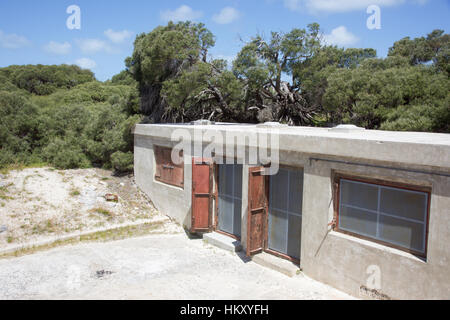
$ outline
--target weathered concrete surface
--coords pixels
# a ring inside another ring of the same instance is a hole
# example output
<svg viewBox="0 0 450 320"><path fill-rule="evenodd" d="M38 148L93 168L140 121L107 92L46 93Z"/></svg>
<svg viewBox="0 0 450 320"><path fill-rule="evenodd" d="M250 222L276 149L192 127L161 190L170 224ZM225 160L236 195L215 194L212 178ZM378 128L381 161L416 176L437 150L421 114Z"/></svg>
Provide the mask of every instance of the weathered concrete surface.
<svg viewBox="0 0 450 320"><path fill-rule="evenodd" d="M279 137L279 150L316 154L363 159L367 160L396 162L414 165L419 165L449 168L450 164L450 135L446 134L415 132L396 132L376 130L369 130L344 132L325 128L307 127L282 127L272 132ZM194 130L202 130L209 133L203 139L203 143L209 143L214 140L206 138L219 133L224 137L228 135L243 137L252 133L268 133L267 129L259 128L254 125L232 125L228 124L199 126L187 125L148 125L140 124L135 127L134 132L135 136L145 136L165 140L170 139L173 132L178 129L187 130L196 141ZM255 147L258 142L250 140L248 146ZM238 141L236 145L245 144L245 140Z"/></svg>
<svg viewBox="0 0 450 320"><path fill-rule="evenodd" d="M450 168L450 134L407 132L396 132L365 130L332 130L324 128L283 127L274 132L279 138L279 160L281 166L291 166L303 169L304 175L301 244L301 269L309 276L355 296L365 297L362 292L372 284L370 270L379 269L379 293L394 299L450 299ZM406 252L331 231L329 225L333 220L335 200L333 196L333 177L336 173L352 176L431 188L429 223L426 261ZM220 124L203 126L175 125L138 125L135 129L135 172L138 185L154 200L156 207L188 228L190 224L191 185L192 179L190 162L192 153L186 152L185 169L185 189L177 189L154 182L152 145L175 145L169 140L176 129L186 129L198 141L194 133L195 128L207 133L202 143L208 144L213 136L219 133L244 138L248 133L268 132L253 125L230 125ZM243 168L242 191L242 218L241 243L245 252L247 243L248 169L254 164L245 164ZM259 147L254 140L237 139L237 146L247 146L246 151ZM223 151L223 140L214 140L213 146ZM215 150L219 156L224 154Z"/></svg>
<svg viewBox="0 0 450 320"><path fill-rule="evenodd" d="M150 236L105 243L92 243L63 247L23 257L4 260L0 260L0 299L193 299L197 300L208 299L352 299L348 295L301 275L290 278L280 273L263 267L252 262L244 262L239 256L206 244L201 240L189 240L185 234L173 235Z"/></svg>
<svg viewBox="0 0 450 320"><path fill-rule="evenodd" d="M308 276L333 286L355 296L360 296L362 289L372 283L375 268L379 277L379 292L393 299L450 299L450 178L413 172L401 172L396 170L332 163L314 162L310 165L305 166L301 247L301 268ZM372 241L365 240L331 231L327 225L333 220L332 172L397 182L431 187L431 194L427 257L425 261L409 253L378 244Z"/></svg>
<svg viewBox="0 0 450 320"><path fill-rule="evenodd" d="M209 244L225 250L231 252L239 252L243 249L242 248L241 242L225 235L215 232L212 233L206 234L203 235L203 240Z"/></svg>
<svg viewBox="0 0 450 320"><path fill-rule="evenodd" d="M165 184L155 180L155 168L154 145L169 147L173 147L175 143L170 142L170 139L162 140L151 140L145 137L139 136L135 136L135 153L134 164L135 180L140 189L148 195L160 213L168 215L182 225L190 229L191 223L191 199L192 195L191 191L192 183L192 157L186 152L184 158L185 169L184 172L184 188L181 188Z"/></svg>
<svg viewBox="0 0 450 320"><path fill-rule="evenodd" d="M298 266L291 262L287 260L281 259L271 254L265 253L255 255L252 259L252 261L262 266L275 270L284 274L290 277L294 277L299 270L299 266Z"/></svg>

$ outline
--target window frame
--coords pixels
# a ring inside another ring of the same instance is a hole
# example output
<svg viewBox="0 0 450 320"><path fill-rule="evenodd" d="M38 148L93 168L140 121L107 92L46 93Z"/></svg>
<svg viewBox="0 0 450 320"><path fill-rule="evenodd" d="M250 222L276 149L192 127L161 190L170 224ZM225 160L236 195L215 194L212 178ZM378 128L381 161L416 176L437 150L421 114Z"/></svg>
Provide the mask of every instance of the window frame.
<svg viewBox="0 0 450 320"><path fill-rule="evenodd" d="M215 213L214 218L215 216L214 230L219 233L223 234L240 241L242 236L242 223L241 226L241 236L236 235L219 229L219 213L220 215L219 206L219 199L220 193L219 195L220 174L219 169L221 165L227 165L226 163L218 164L214 162L214 167L215 173L214 171L215 181L215 191L214 195L216 203L215 204ZM241 175L243 179L244 169L244 165L236 163L234 164L229 164L235 166L240 165L242 169ZM241 218L242 216L243 189L241 190L240 200L241 204ZM232 197L228 196L226 197L231 198L234 200L238 199L234 196ZM234 180L233 182L233 192L234 190ZM236 168L232 169L235 170Z"/></svg>
<svg viewBox="0 0 450 320"><path fill-rule="evenodd" d="M154 158L155 164L154 177L155 181L168 185L184 189L184 168L185 164L184 153L181 149L180 155L183 160L182 164L177 165L172 162L172 158L168 161L164 161L163 159L163 163L158 163L159 158L158 157L158 153L161 154L166 151L172 152L173 148L164 146L154 145L153 148ZM167 162L167 165L174 167L179 169L181 173L180 173L182 178L180 183L177 183L172 180L167 180L161 177L162 175L160 171L164 169L165 162ZM161 168L158 167L161 166Z"/></svg>
<svg viewBox="0 0 450 320"><path fill-rule="evenodd" d="M420 186L372 178L366 178L342 174L335 174L333 181L334 189L333 193L334 203L334 225L333 230L337 232L352 236L361 239L366 240L392 248L400 250L414 255L421 258L426 259L428 250L429 226L431 199L431 187ZM385 241L374 238L339 228L340 198L341 200L341 180L345 180L386 187L417 192L427 193L427 197L425 227L425 250L422 252L411 249Z"/></svg>
<svg viewBox="0 0 450 320"><path fill-rule="evenodd" d="M266 227L264 231L264 252L271 254L278 257L292 262L298 265L300 264L301 257L297 259L281 252L274 250L269 248L269 207L271 206L270 201L270 174L266 178L266 191L265 189L267 201L266 216L266 222L265 220ZM303 166L299 166L280 164L278 168L287 170L296 171L302 171L303 175L302 198L302 204L304 199L303 199L305 187L304 181L305 175L305 169ZM301 217L303 222L303 207L302 209ZM300 249L302 245L301 238L300 239Z"/></svg>

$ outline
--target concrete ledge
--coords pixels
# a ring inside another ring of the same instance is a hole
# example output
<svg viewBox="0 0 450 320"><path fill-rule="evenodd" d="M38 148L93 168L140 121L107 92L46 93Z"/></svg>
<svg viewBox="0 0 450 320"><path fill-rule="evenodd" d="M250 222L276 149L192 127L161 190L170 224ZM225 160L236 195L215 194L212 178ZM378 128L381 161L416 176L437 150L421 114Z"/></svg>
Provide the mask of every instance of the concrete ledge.
<svg viewBox="0 0 450 320"><path fill-rule="evenodd" d="M240 242L240 241L237 240L222 234L215 232L207 234L203 235L203 240L208 243L212 245L216 246L220 248L235 253L233 252L238 252L242 250L242 246Z"/></svg>
<svg viewBox="0 0 450 320"><path fill-rule="evenodd" d="M12 246L5 248L0 249L0 257L9 254L22 250L32 249L54 244L58 242L69 241L71 240L80 241L81 237L86 236L92 235L101 232L112 231L130 227L137 227L149 224L159 223L167 220L165 217L160 219L146 219L135 222L120 224L102 228L98 228L82 232L78 232L49 238L44 240L26 243L21 244Z"/></svg>
<svg viewBox="0 0 450 320"><path fill-rule="evenodd" d="M274 270L282 273L290 277L296 276L298 269L299 271L299 266L295 265L294 263L267 253L261 253L252 257L252 261L260 265Z"/></svg>

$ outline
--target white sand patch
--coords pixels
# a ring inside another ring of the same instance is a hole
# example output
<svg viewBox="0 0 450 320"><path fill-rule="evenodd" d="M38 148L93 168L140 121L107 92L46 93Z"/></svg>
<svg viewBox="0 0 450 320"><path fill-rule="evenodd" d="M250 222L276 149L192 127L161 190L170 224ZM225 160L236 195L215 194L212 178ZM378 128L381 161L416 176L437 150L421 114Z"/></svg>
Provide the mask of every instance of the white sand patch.
<svg viewBox="0 0 450 320"><path fill-rule="evenodd" d="M32 168L16 171L12 171L0 178L0 249L19 244L41 241L46 239L79 231L87 231L102 228L112 227L126 223L161 219L161 216L134 184L133 176L116 177L109 171L99 169L57 170L50 168ZM105 194L118 194L119 202L106 202ZM167 230L174 231L176 227L167 226Z"/></svg>

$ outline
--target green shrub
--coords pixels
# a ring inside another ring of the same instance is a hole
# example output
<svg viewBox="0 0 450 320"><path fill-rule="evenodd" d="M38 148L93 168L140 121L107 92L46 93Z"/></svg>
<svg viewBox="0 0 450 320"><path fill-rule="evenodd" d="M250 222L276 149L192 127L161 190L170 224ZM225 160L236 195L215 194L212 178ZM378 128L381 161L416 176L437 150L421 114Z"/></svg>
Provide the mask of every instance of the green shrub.
<svg viewBox="0 0 450 320"><path fill-rule="evenodd" d="M106 168L112 168L112 155L117 152L116 163L119 170L128 170L130 157L122 156L133 151L133 137L130 129L142 118L138 114L140 103L139 93L135 81L125 72L111 81L104 83L96 81L91 72L86 72L74 66L41 66L12 66L0 69L0 168L46 162L60 169L81 168L97 165Z"/></svg>
<svg viewBox="0 0 450 320"><path fill-rule="evenodd" d="M91 166L91 163L81 147L80 142L74 137L68 137L63 140L59 138L56 138L47 145L43 150L43 158L50 164L55 167L59 169L64 169L87 168Z"/></svg>
<svg viewBox="0 0 450 320"><path fill-rule="evenodd" d="M132 152L128 152L126 153L119 151L116 152L111 155L111 159L112 167L118 172L129 172L133 170L133 166L134 156Z"/></svg>

